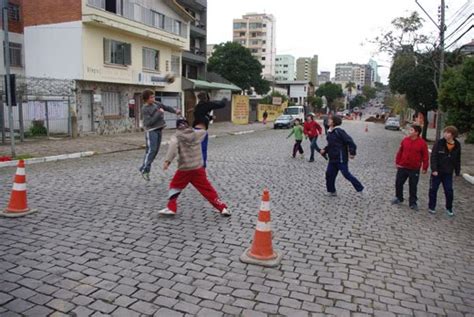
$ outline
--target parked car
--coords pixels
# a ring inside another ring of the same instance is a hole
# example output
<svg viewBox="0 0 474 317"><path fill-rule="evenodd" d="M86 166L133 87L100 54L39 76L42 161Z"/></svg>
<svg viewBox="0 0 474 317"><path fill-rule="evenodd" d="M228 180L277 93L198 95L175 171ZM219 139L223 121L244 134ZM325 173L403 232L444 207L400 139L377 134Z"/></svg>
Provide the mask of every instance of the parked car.
<svg viewBox="0 0 474 317"><path fill-rule="evenodd" d="M394 117L390 117L386 120L385 125L385 129L398 130L400 130L400 122L399 118Z"/></svg>
<svg viewBox="0 0 474 317"><path fill-rule="evenodd" d="M293 127L295 119L292 115L280 115L274 122L274 129L283 128L289 128Z"/></svg>

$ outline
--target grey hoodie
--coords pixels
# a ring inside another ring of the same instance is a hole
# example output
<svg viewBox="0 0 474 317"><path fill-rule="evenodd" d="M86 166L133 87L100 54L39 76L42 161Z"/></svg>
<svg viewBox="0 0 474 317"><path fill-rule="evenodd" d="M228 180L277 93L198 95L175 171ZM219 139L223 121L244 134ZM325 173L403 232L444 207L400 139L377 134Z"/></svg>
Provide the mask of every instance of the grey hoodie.
<svg viewBox="0 0 474 317"><path fill-rule="evenodd" d="M164 118L164 113L158 109L162 109L165 111L172 113L176 113L176 111L173 107L166 106L156 101L153 105L147 105L145 104L142 108L142 112L143 124L146 130L150 130L161 129L165 127L166 125Z"/></svg>
<svg viewBox="0 0 474 317"><path fill-rule="evenodd" d="M171 137L169 147L164 161L172 162L175 157L178 156L178 170L192 170L197 169L203 166L201 143L205 137L207 132L204 130L195 130L191 128L184 129L177 129L176 134Z"/></svg>

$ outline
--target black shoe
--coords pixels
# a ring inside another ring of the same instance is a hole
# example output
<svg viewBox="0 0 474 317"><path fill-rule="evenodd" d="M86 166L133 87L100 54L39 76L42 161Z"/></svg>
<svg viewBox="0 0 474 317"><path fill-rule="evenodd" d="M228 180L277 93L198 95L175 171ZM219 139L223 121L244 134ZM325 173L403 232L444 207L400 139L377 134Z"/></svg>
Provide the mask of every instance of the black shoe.
<svg viewBox="0 0 474 317"><path fill-rule="evenodd" d="M416 203L415 204L411 204L409 207L413 210L416 211L420 210L419 209Z"/></svg>
<svg viewBox="0 0 474 317"><path fill-rule="evenodd" d="M309 159L308 162L314 162L316 160L312 159Z"/></svg>

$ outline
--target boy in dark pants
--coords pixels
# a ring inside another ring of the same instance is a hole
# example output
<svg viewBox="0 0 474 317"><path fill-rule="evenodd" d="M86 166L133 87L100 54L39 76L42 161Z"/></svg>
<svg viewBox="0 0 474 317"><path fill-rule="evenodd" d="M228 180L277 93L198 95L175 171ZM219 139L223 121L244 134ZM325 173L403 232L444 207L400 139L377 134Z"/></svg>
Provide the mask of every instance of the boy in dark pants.
<svg viewBox="0 0 474 317"><path fill-rule="evenodd" d="M320 152L320 148L318 146L317 142L318 136L322 134L322 129L320 125L314 120L314 114L310 113L307 117L307 121L304 124L304 133L306 137L310 140L310 157L309 162L314 162L314 153L315 151Z"/></svg>
<svg viewBox="0 0 474 317"><path fill-rule="evenodd" d="M422 168L422 172L424 175L427 171L429 163L428 158L428 148L426 143L420 136L422 128L418 125L414 125L409 128L409 135L402 140L401 144L396 156L396 161L397 171L395 188L396 186L396 197L392 200L392 204L400 204L403 200L403 187L407 179L409 179L409 204L410 208L416 211L418 210L417 201L417 186L419 179L420 168Z"/></svg>
<svg viewBox="0 0 474 317"><path fill-rule="evenodd" d="M453 171L458 177L460 174L461 150L461 144L455 139L458 135L458 130L453 126L448 126L443 130L444 137L435 143L432 149L431 158L431 172L429 195L429 212L435 214L436 212L437 192L441 183L443 184L446 201L446 211L449 217L454 216L453 207Z"/></svg>
<svg viewBox="0 0 474 317"><path fill-rule="evenodd" d="M150 181L150 177L149 174L151 169L151 165L158 153L161 144L162 130L166 125L164 118L164 111L180 115L180 111L155 101L155 96L153 90L145 90L142 94L143 100L145 103L142 108L142 112L143 124L145 129L146 145L146 153L142 165L139 170L145 180Z"/></svg>
<svg viewBox="0 0 474 317"><path fill-rule="evenodd" d="M352 175L349 171L348 164L348 160L354 158L356 154L356 145L352 139L344 130L338 127L342 124L342 119L337 116L333 116L328 119L329 129L327 135L327 146L319 152L323 155L328 155L329 159L326 174L326 183L327 191L329 196L337 196L335 185L336 178L339 170L347 180L349 180L358 193L363 193L364 187L357 178Z"/></svg>
<svg viewBox="0 0 474 317"><path fill-rule="evenodd" d="M301 123L300 119L295 119L294 126L292 129L291 133L286 137L289 138L293 135L295 136L295 144L294 144L292 157L294 158L296 157L296 153L299 152L301 156L301 158L304 158L304 153L303 149L301 145L303 138L303 134L304 130L302 126L301 127Z"/></svg>
<svg viewBox="0 0 474 317"><path fill-rule="evenodd" d="M169 200L166 208L159 211L159 214L170 215L175 215L177 211L177 200L180 194L190 182L223 216L231 216L226 204L220 201L217 193L207 178L206 171L203 165L201 143L204 139L207 133L205 130L195 130L189 127L188 122L184 119L178 119L176 135L171 138L169 147L165 159L164 170L167 170L170 164L177 155L178 157L178 168L169 186Z"/></svg>

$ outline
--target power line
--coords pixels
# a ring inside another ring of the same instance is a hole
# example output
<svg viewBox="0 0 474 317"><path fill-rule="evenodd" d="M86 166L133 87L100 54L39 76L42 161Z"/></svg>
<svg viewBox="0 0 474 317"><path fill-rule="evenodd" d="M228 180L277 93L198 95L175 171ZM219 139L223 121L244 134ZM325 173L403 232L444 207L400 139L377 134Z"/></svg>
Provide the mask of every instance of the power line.
<svg viewBox="0 0 474 317"><path fill-rule="evenodd" d="M456 22L456 20L460 14L462 14L465 10L467 11L471 5L472 1L473 0L469 0L457 10L449 20L451 20L450 24L447 26L450 26Z"/></svg>
<svg viewBox="0 0 474 317"><path fill-rule="evenodd" d="M446 49L450 47L456 43L465 35L472 29L474 28L474 24L472 25L471 25L469 29L468 29L462 34L454 41L450 44L446 46Z"/></svg>
<svg viewBox="0 0 474 317"><path fill-rule="evenodd" d="M447 38L444 39L447 39L453 35L467 23L474 15L474 13L471 13L470 16L465 19L464 22L461 23L452 33L445 37Z"/></svg>

